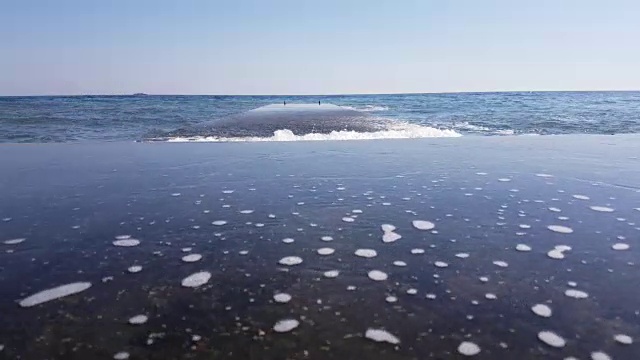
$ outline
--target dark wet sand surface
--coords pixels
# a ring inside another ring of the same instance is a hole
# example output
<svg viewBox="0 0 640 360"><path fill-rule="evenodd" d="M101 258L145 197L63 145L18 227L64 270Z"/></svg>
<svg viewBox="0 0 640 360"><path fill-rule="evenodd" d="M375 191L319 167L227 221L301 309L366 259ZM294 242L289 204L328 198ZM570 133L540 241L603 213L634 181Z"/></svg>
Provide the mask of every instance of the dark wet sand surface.
<svg viewBox="0 0 640 360"><path fill-rule="evenodd" d="M483 138L278 144L134 144L129 143L4 146L0 155L2 200L0 214L0 359L110 359L120 352L128 353L130 359L537 359L607 359L638 359L640 332L640 274L638 270L640 223L640 138L632 136L571 136L535 138ZM84 292L23 308L18 302L40 291L75 282L90 282L92 286ZM368 328L383 329L399 339L399 345L364 338ZM202 270L212 275L201 287L182 287L183 279ZM541 331L552 331L566 341L557 349L537 339ZM125 234L141 241L136 247L114 247L115 236ZM382 224L392 224L402 239L384 244ZM276 332L273 325L284 319L296 319L300 325L288 332ZM478 345L480 352L467 358L457 350L462 341ZM571 246L562 259L551 259L547 253L559 245ZM553 311L550 317L537 316L530 308L543 303ZM419 230L412 225L413 219L434 222L433 230ZM291 266L278 264L286 256L299 256L304 262ZM374 269L388 274L387 280L374 281L366 274ZM376 249L375 258L354 256L356 249ZM579 300L565 295L567 289L581 290L589 296ZM279 292L292 295L288 303L275 303L273 296ZM203 259L189 264L180 259L187 254L201 254ZM146 314L148 322L131 326L129 318ZM548 230L550 224L572 228L568 234ZM632 345L614 341L615 335L629 335ZM336 250L330 255L319 255L317 250L326 247ZM628 250L613 250L616 243L630 245ZM517 244L528 245L532 251L516 251ZM590 205L614 209L609 212L592 210ZM137 274L127 271L134 264L143 267ZM324 277L329 270L339 270L336 278ZM17 244L3 244L18 237L27 239ZM390 295L398 298L393 304L384 300ZM404 260L405 268L392 264Z"/></svg>

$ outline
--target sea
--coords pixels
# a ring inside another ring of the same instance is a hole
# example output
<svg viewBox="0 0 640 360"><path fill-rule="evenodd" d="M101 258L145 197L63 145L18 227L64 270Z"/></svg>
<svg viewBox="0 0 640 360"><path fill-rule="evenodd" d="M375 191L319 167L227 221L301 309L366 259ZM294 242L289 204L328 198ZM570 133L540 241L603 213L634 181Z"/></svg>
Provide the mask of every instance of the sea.
<svg viewBox="0 0 640 360"><path fill-rule="evenodd" d="M471 136L502 136L580 134L619 134L640 132L640 92L498 92L485 93L301 96L181 96L165 95L0 97L0 142L11 143L83 142L90 141L252 141L334 140ZM201 132L204 126L270 104L318 103L331 104L365 113L373 120L385 119L391 126L387 129L379 129L374 132L333 131L317 136L292 132L282 129L246 139L241 136L232 137Z"/></svg>

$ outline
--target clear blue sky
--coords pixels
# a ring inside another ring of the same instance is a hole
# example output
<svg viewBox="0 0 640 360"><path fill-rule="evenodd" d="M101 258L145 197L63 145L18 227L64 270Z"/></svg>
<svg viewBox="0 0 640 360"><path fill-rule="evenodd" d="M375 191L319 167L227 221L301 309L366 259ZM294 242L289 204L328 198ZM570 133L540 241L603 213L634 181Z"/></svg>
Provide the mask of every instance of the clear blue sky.
<svg viewBox="0 0 640 360"><path fill-rule="evenodd" d="M636 0L433 0L95 0L0 0L0 95L63 94L110 94L144 92L158 94L315 94L532 90L640 90L640 1Z"/></svg>

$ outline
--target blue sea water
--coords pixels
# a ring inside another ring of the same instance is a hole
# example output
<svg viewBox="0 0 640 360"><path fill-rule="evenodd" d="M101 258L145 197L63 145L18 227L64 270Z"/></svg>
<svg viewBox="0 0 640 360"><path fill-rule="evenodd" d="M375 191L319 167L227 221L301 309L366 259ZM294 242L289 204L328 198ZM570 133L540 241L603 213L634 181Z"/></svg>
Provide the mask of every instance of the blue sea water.
<svg viewBox="0 0 640 360"><path fill-rule="evenodd" d="M262 106L274 103L315 103L319 101L358 110L374 118L383 118L403 127L402 135L395 134L388 137L417 137L463 135L507 136L511 135L594 134L640 133L640 92L508 92L494 93L416 94L311 96L88 96L0 97L0 142L22 143L61 142L171 139L177 129L194 129L188 133L190 138L197 138L199 125L211 123ZM386 137L385 132L371 138Z"/></svg>

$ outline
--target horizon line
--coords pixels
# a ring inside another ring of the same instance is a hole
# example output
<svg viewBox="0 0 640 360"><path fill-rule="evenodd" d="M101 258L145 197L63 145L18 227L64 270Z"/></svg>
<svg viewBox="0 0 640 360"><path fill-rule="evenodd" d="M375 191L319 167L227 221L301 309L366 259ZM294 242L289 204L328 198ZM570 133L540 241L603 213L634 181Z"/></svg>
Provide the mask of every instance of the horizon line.
<svg viewBox="0 0 640 360"><path fill-rule="evenodd" d="M166 93L145 93L141 92L135 93L102 93L72 94L42 94L20 95L0 95L0 97L71 97L94 96L152 96L216 96L273 97L282 97L289 96L293 97L332 96L345 96L406 95L435 95L458 94L480 94L503 93L551 93L574 92L640 92L640 89L622 89L618 90L612 89L600 90L596 89L594 90L495 90L473 91L453 91L431 92L401 92L379 93L337 93L315 94L219 94L189 93L176 94Z"/></svg>

